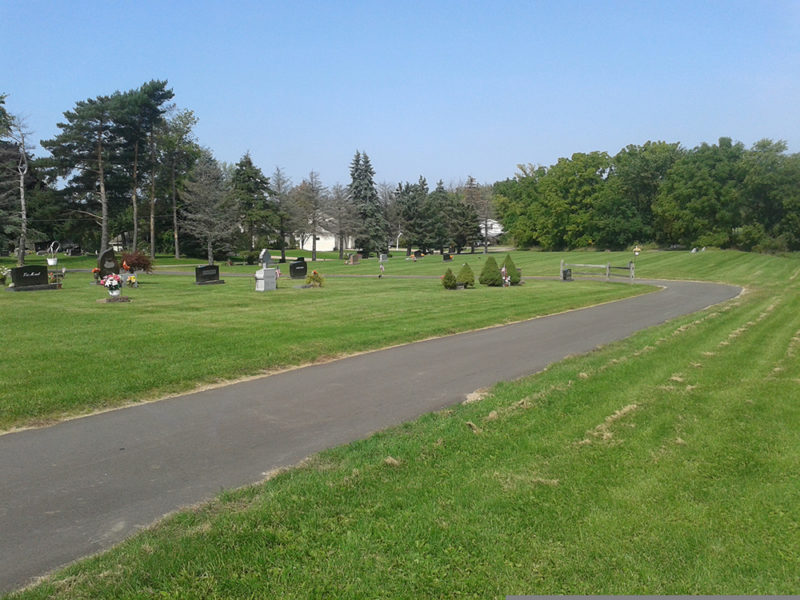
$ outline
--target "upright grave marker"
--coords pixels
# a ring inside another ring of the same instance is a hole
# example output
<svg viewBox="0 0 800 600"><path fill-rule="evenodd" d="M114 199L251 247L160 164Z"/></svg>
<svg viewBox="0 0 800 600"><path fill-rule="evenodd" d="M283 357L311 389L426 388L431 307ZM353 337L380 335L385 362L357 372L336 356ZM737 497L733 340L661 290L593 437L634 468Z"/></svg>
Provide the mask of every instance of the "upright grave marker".
<svg viewBox="0 0 800 600"><path fill-rule="evenodd" d="M297 261L290 263L290 277L293 279L305 279L307 272L307 265L303 257L299 257Z"/></svg>
<svg viewBox="0 0 800 600"><path fill-rule="evenodd" d="M107 249L99 254L97 266L100 269L99 274L100 279L112 273L119 274L120 266L113 249Z"/></svg>
<svg viewBox="0 0 800 600"><path fill-rule="evenodd" d="M43 265L28 265L10 269L12 284L6 289L9 291L31 291L51 289L57 289L61 286L56 283L49 283L48 272L48 268Z"/></svg>
<svg viewBox="0 0 800 600"><path fill-rule="evenodd" d="M219 279L219 265L202 265L204 266L196 267L195 272L196 279L195 284L198 285L221 284L225 283L224 280Z"/></svg>

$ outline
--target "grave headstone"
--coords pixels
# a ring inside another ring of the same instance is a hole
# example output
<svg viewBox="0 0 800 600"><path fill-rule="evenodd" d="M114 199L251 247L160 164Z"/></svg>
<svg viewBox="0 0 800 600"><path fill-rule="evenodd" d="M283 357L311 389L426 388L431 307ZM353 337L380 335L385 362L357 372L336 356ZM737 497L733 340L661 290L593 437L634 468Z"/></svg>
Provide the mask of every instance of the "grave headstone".
<svg viewBox="0 0 800 600"><path fill-rule="evenodd" d="M307 265L302 256L297 261L290 263L290 277L293 279L305 279L307 272Z"/></svg>
<svg viewBox="0 0 800 600"><path fill-rule="evenodd" d="M449 262L453 260L452 257L452 255L448 253L445 253L441 256L443 256L443 262Z"/></svg>
<svg viewBox="0 0 800 600"><path fill-rule="evenodd" d="M255 290L259 292L277 290L277 274L275 268L265 268L257 271L255 275Z"/></svg>
<svg viewBox="0 0 800 600"><path fill-rule="evenodd" d="M263 269L267 269L271 261L271 256L268 250L265 248L263 248L259 256L259 259Z"/></svg>
<svg viewBox="0 0 800 600"><path fill-rule="evenodd" d="M415 258L421 258L422 256L422 252L419 250L415 250L413 254Z"/></svg>
<svg viewBox="0 0 800 600"><path fill-rule="evenodd" d="M102 278L112 273L119 274L120 266L113 249L107 249L99 255L97 265L100 270L99 277Z"/></svg>
<svg viewBox="0 0 800 600"><path fill-rule="evenodd" d="M380 262L384 262L388 261L388 255L386 254L380 254L379 260Z"/></svg>
<svg viewBox="0 0 800 600"><path fill-rule="evenodd" d="M196 278L195 285L221 284L225 281L219 279L219 265L204 265L195 268L195 274Z"/></svg>
<svg viewBox="0 0 800 600"><path fill-rule="evenodd" d="M51 289L57 289L60 285L53 283L49 283L48 270L46 266L42 265L28 265L10 269L12 284L7 290L12 291L27 291Z"/></svg>

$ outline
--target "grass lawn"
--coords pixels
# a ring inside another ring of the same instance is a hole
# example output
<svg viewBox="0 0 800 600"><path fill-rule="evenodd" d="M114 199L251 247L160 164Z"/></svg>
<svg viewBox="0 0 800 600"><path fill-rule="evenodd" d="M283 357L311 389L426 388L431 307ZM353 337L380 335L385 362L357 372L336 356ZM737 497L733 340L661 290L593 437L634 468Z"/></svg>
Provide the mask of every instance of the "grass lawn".
<svg viewBox="0 0 800 600"><path fill-rule="evenodd" d="M637 276L718 280L749 286L745 296L637 334L626 340L553 366L541 374L497 385L484 399L435 413L347 446L326 451L260 485L221 494L216 501L169 518L106 553L79 563L21 594L19 598L420 598L502 598L507 594L793 594L800 588L800 402L800 259L722 252L689 253L648 252L637 259ZM415 323L429 313L446 322L450 312L467 314L472 302L487 302L480 311L515 319L512 294L525 295L524 305L562 292L574 298L624 286L530 281L518 289L448 293L424 289L425 280L413 280L421 299L382 290L409 285L409 280L357 280L329 278L331 296L353 289L346 304L359 320L382 305L420 309L405 321ZM127 311L155 301L156 287L171 291L145 313L153 320L169 308L183 288L156 277L130 306L92 305L87 309L111 314L109 328ZM307 300L307 320L291 332L328 318L311 318L328 290L284 290L252 300L270 307L291 296L293 311L275 319L292 323ZM213 329L232 322L273 321L273 312L256 313L242 289L205 316ZM604 262L605 254L545 254L514 253L525 275L555 275L562 256L570 262ZM235 289L232 281L197 302L195 289L183 301L200 308ZM178 307L167 322L194 314ZM29 306L55 302L38 293ZM627 255L611 255L612 262L627 261ZM421 266L441 275L441 265ZM3 297L0 308L7 315L9 299ZM440 333L454 326L441 321Z"/></svg>
<svg viewBox="0 0 800 600"><path fill-rule="evenodd" d="M0 364L0 429L46 423L63 417L194 389L199 385L212 384L351 353L523 319L649 291L645 287L588 282L535 281L505 289L483 287L459 292L445 291L437 279L359 279L329 277L322 289L297 289L304 282L282 278L277 291L257 294L252 277L227 277L225 285L195 286L194 276L140 275L140 287L123 289L133 302L122 304L98 304L95 300L107 297L104 288L94 285L91 273L67 273L62 290L38 292L0 292L0 319L4 324L4 359Z"/></svg>

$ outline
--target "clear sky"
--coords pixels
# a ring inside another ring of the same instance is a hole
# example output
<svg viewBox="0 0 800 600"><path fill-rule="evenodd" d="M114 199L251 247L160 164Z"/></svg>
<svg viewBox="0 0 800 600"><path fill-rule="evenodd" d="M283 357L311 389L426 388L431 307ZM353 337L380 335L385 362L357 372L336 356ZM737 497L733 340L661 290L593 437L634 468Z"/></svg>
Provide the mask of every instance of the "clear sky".
<svg viewBox="0 0 800 600"><path fill-rule="evenodd" d="M749 146L761 138L785 139L791 152L800 152L800 0L462 1L328 1L0 0L0 92L9 94L5 107L26 120L35 140L53 137L63 113L80 100L132 89L151 79L167 79L178 107L192 109L199 119L196 136L221 161L236 162L247 150L267 176L279 165L297 184L314 169L326 185L349 183L349 165L356 150L368 152L378 181L394 184L424 176L431 182L456 183L471 175L484 184L514 176L517 163L553 164L559 157L598 150L614 154L626 145L655 140L679 142L688 148L726 136Z"/></svg>

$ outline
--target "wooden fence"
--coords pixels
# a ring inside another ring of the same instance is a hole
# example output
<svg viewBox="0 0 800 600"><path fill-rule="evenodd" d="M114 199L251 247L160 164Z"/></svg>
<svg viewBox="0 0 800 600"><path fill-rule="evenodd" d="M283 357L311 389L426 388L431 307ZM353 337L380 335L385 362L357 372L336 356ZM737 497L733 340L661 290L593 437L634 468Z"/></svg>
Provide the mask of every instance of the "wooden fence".
<svg viewBox="0 0 800 600"><path fill-rule="evenodd" d="M632 282L635 277L635 269L633 261L630 261L627 266L613 266L609 263L600 265L590 264L566 263L562 258L560 266L560 278L563 280L571 280L573 276L596 277L603 277L608 281L613 277L626 277Z"/></svg>

